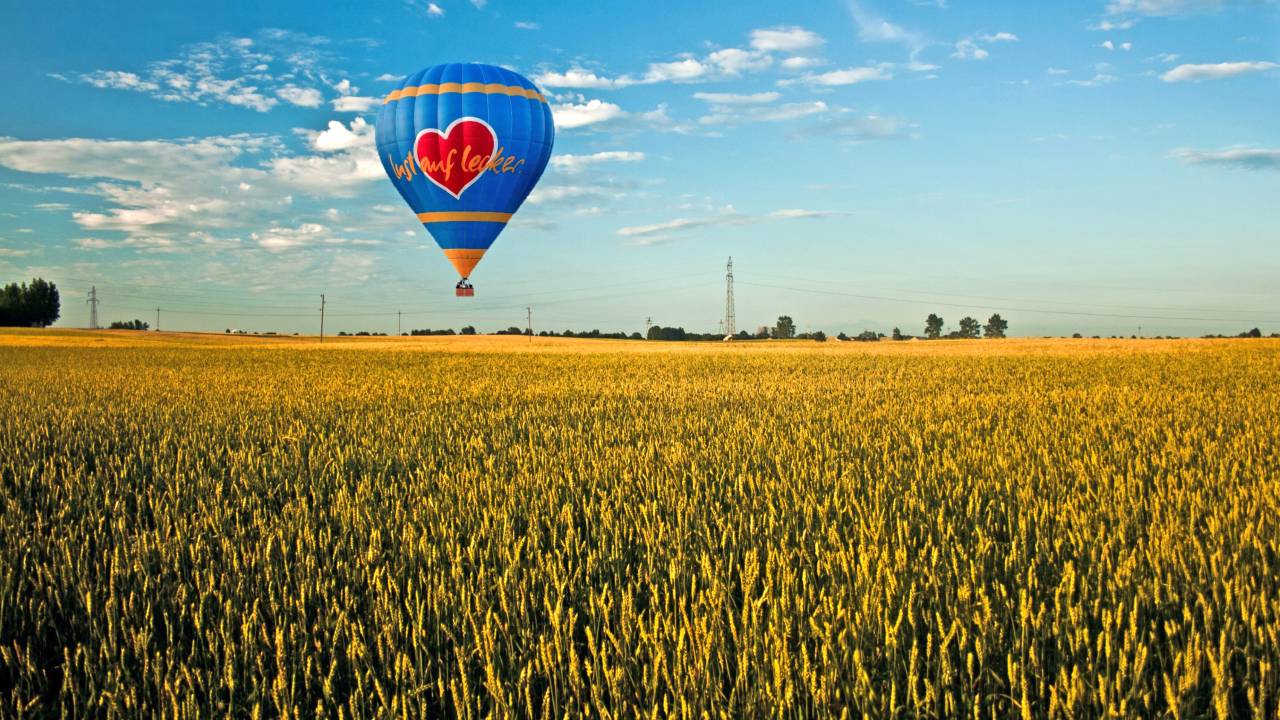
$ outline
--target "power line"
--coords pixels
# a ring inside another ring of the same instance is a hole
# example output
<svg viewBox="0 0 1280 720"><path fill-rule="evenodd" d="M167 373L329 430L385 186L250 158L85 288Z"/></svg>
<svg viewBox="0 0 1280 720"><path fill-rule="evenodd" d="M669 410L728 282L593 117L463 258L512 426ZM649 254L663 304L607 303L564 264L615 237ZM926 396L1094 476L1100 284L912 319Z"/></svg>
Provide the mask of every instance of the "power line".
<svg viewBox="0 0 1280 720"><path fill-rule="evenodd" d="M1214 313L1220 312L1253 315L1268 311L1264 310L1178 307L1135 305L1116 303L1093 303L1085 302L978 295L969 293L951 293L934 290L921 290L910 288L866 285L862 287L909 293L1008 302L1022 302L1104 308L1123 308L1177 313L1179 312ZM808 284L815 283L828 285L847 286L848 281L827 280L791 277L778 275L769 276L759 275L760 277L775 281L782 280L802 282Z"/></svg>
<svg viewBox="0 0 1280 720"><path fill-rule="evenodd" d="M913 299L826 290L811 288L801 288L762 283L743 282L748 285L797 292L916 304L968 308L998 311L1010 311L1068 316L1181 321L1216 322L1241 322L1241 318L1221 318L1143 315L1131 314L1084 312L1014 307L1003 307ZM1280 322L1274 319L1258 318L1265 322Z"/></svg>

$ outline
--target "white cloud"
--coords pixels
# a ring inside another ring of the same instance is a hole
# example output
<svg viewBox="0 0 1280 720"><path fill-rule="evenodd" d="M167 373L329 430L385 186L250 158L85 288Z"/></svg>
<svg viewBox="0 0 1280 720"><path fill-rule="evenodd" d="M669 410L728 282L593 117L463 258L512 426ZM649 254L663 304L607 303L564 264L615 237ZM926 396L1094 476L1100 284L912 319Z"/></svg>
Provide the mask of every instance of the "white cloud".
<svg viewBox="0 0 1280 720"><path fill-rule="evenodd" d="M1003 31L992 34L984 34L979 37L984 42L990 43L1001 42L1016 42L1020 40L1018 36L1012 33Z"/></svg>
<svg viewBox="0 0 1280 720"><path fill-rule="evenodd" d="M769 213L768 217L775 219L822 219L850 214L842 211L806 210L807 209L781 209Z"/></svg>
<svg viewBox="0 0 1280 720"><path fill-rule="evenodd" d="M309 135L311 148L324 152L333 152L346 150L358 147L373 147L374 127L361 118L355 118L348 127L338 120L329 121L326 129L317 133Z"/></svg>
<svg viewBox="0 0 1280 720"><path fill-rule="evenodd" d="M550 185L535 187L528 197L528 202L533 205L561 203L583 199L594 201L602 197L606 197L608 193L600 186L568 185Z"/></svg>
<svg viewBox="0 0 1280 720"><path fill-rule="evenodd" d="M879 65L844 69L818 74L809 74L793 80L781 80L778 84L782 86L797 84L806 84L812 86L839 86L855 84L871 81L888 80L893 77L887 65Z"/></svg>
<svg viewBox="0 0 1280 720"><path fill-rule="evenodd" d="M327 227L318 223L310 222L293 227L274 227L258 232L251 233L250 238L262 248L273 251L280 251L310 245L335 245L348 243L346 239L334 236Z"/></svg>
<svg viewBox="0 0 1280 720"><path fill-rule="evenodd" d="M586 155L564 154L552 156L550 163L552 167L568 173L574 173L590 167L604 163L617 162L636 162L644 160L646 156L643 152L627 151L603 151Z"/></svg>
<svg viewBox="0 0 1280 720"><path fill-rule="evenodd" d="M662 63L651 63L642 82L653 83L668 81L675 82L692 82L703 78L708 75L711 70L710 66L692 57L687 57L680 60Z"/></svg>
<svg viewBox="0 0 1280 720"><path fill-rule="evenodd" d="M98 70L69 77L60 73L53 76L66 81L83 83L98 87L140 92L167 102L221 103L266 112L278 106L281 100L305 107L319 107L324 99L315 86L334 74L325 68L334 59L323 47L330 42L327 38L280 30L262 30L253 37L228 37L184 46L175 58L149 63L144 71Z"/></svg>
<svg viewBox="0 0 1280 720"><path fill-rule="evenodd" d="M679 134L688 134L697 129L691 124L677 121L668 114L668 104L662 103L653 110L641 113L636 118L651 129L662 132L667 132Z"/></svg>
<svg viewBox="0 0 1280 720"><path fill-rule="evenodd" d="M910 124L903 119L875 114L860 114L850 110L841 108L833 111L815 125L803 129L801 134L805 137L828 134L855 142L906 138Z"/></svg>
<svg viewBox="0 0 1280 720"><path fill-rule="evenodd" d="M405 76L391 73L383 73L376 78L377 81L382 82L400 82Z"/></svg>
<svg viewBox="0 0 1280 720"><path fill-rule="evenodd" d="M1141 18L1152 17L1172 17L1214 13L1224 8L1229 3L1237 0L1114 0L1107 5L1104 18L1088 27L1092 30L1109 31L1131 29Z"/></svg>
<svg viewBox="0 0 1280 720"><path fill-rule="evenodd" d="M1280 171L1280 149L1269 149L1246 147L1235 147L1223 150L1208 151L1183 148L1172 151L1171 156L1192 164L1217 165L1255 170L1273 170Z"/></svg>
<svg viewBox="0 0 1280 720"><path fill-rule="evenodd" d="M952 57L964 60L986 60L989 56L989 52L981 47L971 38L966 37L957 42Z"/></svg>
<svg viewBox="0 0 1280 720"><path fill-rule="evenodd" d="M309 193L333 195L349 195L358 187L365 183L385 177L385 172L374 148L374 127L357 116L348 127L337 121L330 121L326 130L310 135L310 146L321 154L273 158L266 163L274 178L290 187Z"/></svg>
<svg viewBox="0 0 1280 720"><path fill-rule="evenodd" d="M718 93L710 93L698 92L693 94L693 98L710 103L722 105L766 104L776 101L781 95L777 92L762 92L750 94Z"/></svg>
<svg viewBox="0 0 1280 720"><path fill-rule="evenodd" d="M1161 75L1161 79L1166 82L1175 82L1196 81L1227 78L1249 73L1266 71L1280 67L1277 63L1266 61L1250 61L1246 62L1226 62L1211 64L1182 64Z"/></svg>
<svg viewBox="0 0 1280 720"><path fill-rule="evenodd" d="M426 11L428 16L433 18L444 17L445 12L439 5L433 2L428 2Z"/></svg>
<svg viewBox="0 0 1280 720"><path fill-rule="evenodd" d="M656 223L618 228L616 235L632 239L633 243L639 245L651 245L669 241L673 235L678 235L693 229L727 225L738 225L771 220L812 219L821 219L848 214L840 211L811 210L794 208L777 210L763 215L754 216L738 212L731 206L727 206L718 213L702 217L684 217Z"/></svg>
<svg viewBox="0 0 1280 720"><path fill-rule="evenodd" d="M1099 44L1099 46L1112 52L1115 48L1114 42L1110 40L1106 40Z"/></svg>
<svg viewBox="0 0 1280 720"><path fill-rule="evenodd" d="M734 126L750 122L773 122L793 120L827 112L830 108L824 101L789 103L775 106L770 105L760 106L714 106L711 113L699 119L700 124L706 126L711 125Z"/></svg>
<svg viewBox="0 0 1280 720"><path fill-rule="evenodd" d="M776 51L781 52L791 52L816 47L822 45L824 41L822 37L810 31L799 27L793 26L753 30L750 36L750 44L756 50L766 52Z"/></svg>
<svg viewBox="0 0 1280 720"><path fill-rule="evenodd" d="M366 112L381 104L381 99L376 97L356 96L342 96L331 101L331 105L336 112L354 112L359 113Z"/></svg>
<svg viewBox="0 0 1280 720"><path fill-rule="evenodd" d="M287 85L276 90L278 96L291 104L302 107L311 108L319 107L323 101L323 97L319 90L312 88L305 88L292 85Z"/></svg>
<svg viewBox="0 0 1280 720"><path fill-rule="evenodd" d="M1070 72L1069 70L1055 67L1051 67L1047 69L1047 74L1057 76L1069 74Z"/></svg>
<svg viewBox="0 0 1280 720"><path fill-rule="evenodd" d="M823 42L815 33L797 27L756 30L752 32L750 48L731 47L714 50L702 57L689 52L680 54L673 61L649 63L642 74L627 74L611 76L576 65L565 71L544 71L534 76L534 81L541 86L552 88L593 89L616 89L637 85L663 83L691 83L732 78L747 73L761 71L773 65L775 58L772 52L795 50L817 46ZM800 69L821 63L810 58L789 58L783 62L786 69Z"/></svg>
<svg viewBox="0 0 1280 720"><path fill-rule="evenodd" d="M557 104L551 106L554 122L557 128L565 130L593 125L621 118L627 115L618 105L596 99L592 99L586 102Z"/></svg>
<svg viewBox="0 0 1280 720"><path fill-rule="evenodd" d="M846 7L857 27L858 37L862 42L877 42L901 44L912 50L913 54L920 51L927 44L922 34L908 30L883 18L858 0L846 0Z"/></svg>
<svg viewBox="0 0 1280 720"><path fill-rule="evenodd" d="M626 78L610 78L598 75L593 72L579 68L572 68L564 72L547 72L535 76L534 80L539 86L553 88L596 89L613 89L634 84L634 80Z"/></svg>
<svg viewBox="0 0 1280 720"><path fill-rule="evenodd" d="M1086 80L1067 80L1064 84L1083 87L1097 87L1113 83L1118 79L1115 76L1104 72L1098 72L1093 77Z"/></svg>
<svg viewBox="0 0 1280 720"><path fill-rule="evenodd" d="M1224 4L1224 0L1114 0L1106 7L1106 13L1111 16L1124 15L1134 15L1163 17L1181 15L1196 14L1215 11L1221 9Z"/></svg>
<svg viewBox="0 0 1280 720"><path fill-rule="evenodd" d="M516 21L514 25L517 29L530 30L539 30L540 26L539 23L526 21Z"/></svg>
<svg viewBox="0 0 1280 720"><path fill-rule="evenodd" d="M795 56L784 59L780 64L783 69L793 71L806 69L820 65L825 62L818 58L799 56Z"/></svg>
<svg viewBox="0 0 1280 720"><path fill-rule="evenodd" d="M765 53L744 50L736 48L729 48L713 52L707 57L707 61L728 75L737 75L742 73L761 70L770 66L773 61L772 56Z"/></svg>
<svg viewBox="0 0 1280 720"><path fill-rule="evenodd" d="M1089 30L1100 31L1106 31L1127 30L1132 28L1137 22L1131 19L1119 20L1110 20L1104 19L1095 24L1089 26Z"/></svg>
<svg viewBox="0 0 1280 720"><path fill-rule="evenodd" d="M735 212L729 212L720 215L698 218L679 218L662 222L637 226L624 227L617 230L617 234L624 237L644 237L657 235L668 232L716 225L742 223L746 220L746 216Z"/></svg>
<svg viewBox="0 0 1280 720"><path fill-rule="evenodd" d="M372 127L359 118L347 126L334 122L324 131L306 133L308 150L289 154L280 138L246 135L175 140L118 141L79 138L32 141L0 138L0 167L31 173L53 174L93 180L80 192L96 198L95 207L82 209L66 204L46 204L45 210L71 211L71 221L96 234L85 247L104 241L99 232L120 233L124 238L109 241L115 246L148 249L191 246L195 232L257 229L293 214L293 194L304 193L308 198L353 196L358 189L385 176L373 147ZM212 248L216 243L201 240L200 246Z"/></svg>
<svg viewBox="0 0 1280 720"><path fill-rule="evenodd" d="M96 87L149 92L159 90L159 85L154 82L140 78L137 74L128 72L104 70L85 74L80 76L80 80Z"/></svg>
<svg viewBox="0 0 1280 720"><path fill-rule="evenodd" d="M1165 64L1171 64L1177 61L1180 56L1174 53L1161 53L1146 59L1149 62L1159 62Z"/></svg>

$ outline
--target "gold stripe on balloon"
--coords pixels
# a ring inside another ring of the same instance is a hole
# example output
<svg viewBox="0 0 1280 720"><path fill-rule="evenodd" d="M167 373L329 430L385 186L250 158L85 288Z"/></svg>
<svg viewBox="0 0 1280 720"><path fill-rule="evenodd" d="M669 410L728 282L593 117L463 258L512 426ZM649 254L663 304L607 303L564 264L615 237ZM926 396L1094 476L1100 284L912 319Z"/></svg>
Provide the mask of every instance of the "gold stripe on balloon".
<svg viewBox="0 0 1280 720"><path fill-rule="evenodd" d="M437 84L426 84L418 86L412 86L393 91L385 98L384 104L400 99L422 95L434 95L446 93L470 93L503 94L531 99L546 103L545 97L536 90L516 86L512 86L495 83L488 84L476 82L460 83L452 82Z"/></svg>
<svg viewBox="0 0 1280 720"><path fill-rule="evenodd" d="M445 212L426 212L417 214L419 221L423 223L446 222L492 222L507 223L511 217L513 213L473 211L447 211Z"/></svg>

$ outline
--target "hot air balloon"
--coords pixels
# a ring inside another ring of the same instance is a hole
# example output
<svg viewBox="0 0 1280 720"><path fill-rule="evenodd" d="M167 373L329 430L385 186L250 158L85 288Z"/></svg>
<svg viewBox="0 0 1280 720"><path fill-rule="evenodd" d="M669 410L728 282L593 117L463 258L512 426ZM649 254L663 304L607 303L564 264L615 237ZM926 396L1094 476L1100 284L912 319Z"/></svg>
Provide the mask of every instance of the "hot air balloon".
<svg viewBox="0 0 1280 720"><path fill-rule="evenodd" d="M548 101L529 80L505 68L471 63L434 65L408 76L385 99L376 123L376 147L389 178L459 273L457 296L475 295L468 277L536 184L550 159L555 131Z"/></svg>

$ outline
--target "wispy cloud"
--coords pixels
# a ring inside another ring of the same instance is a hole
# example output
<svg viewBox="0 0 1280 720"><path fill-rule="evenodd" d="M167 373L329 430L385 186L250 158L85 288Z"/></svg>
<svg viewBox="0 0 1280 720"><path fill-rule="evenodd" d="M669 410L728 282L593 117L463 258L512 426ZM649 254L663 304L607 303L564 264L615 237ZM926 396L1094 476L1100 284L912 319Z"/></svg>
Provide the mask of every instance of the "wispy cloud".
<svg viewBox="0 0 1280 720"><path fill-rule="evenodd" d="M748 94L722 93L712 93L698 92L693 94L693 98L718 105L746 105L771 103L780 98L780 92L763 92Z"/></svg>
<svg viewBox="0 0 1280 720"><path fill-rule="evenodd" d="M906 29L886 19L865 3L858 0L846 0L846 8L855 23L859 40L870 43L891 43L900 44L912 51L913 55L928 45L923 33Z"/></svg>
<svg viewBox="0 0 1280 720"><path fill-rule="evenodd" d="M646 157L643 152L629 151L603 151L590 154L562 154L553 156L550 163L551 167L569 173L575 173L600 164L620 162L627 163L643 161Z"/></svg>
<svg viewBox="0 0 1280 720"><path fill-rule="evenodd" d="M1114 75L1104 72L1098 72L1089 79L1080 80L1076 79L1066 81L1062 84L1081 87L1098 87L1113 83L1118 79Z"/></svg>
<svg viewBox="0 0 1280 720"><path fill-rule="evenodd" d="M1226 62L1207 64L1182 64L1161 75L1161 79L1166 82L1180 82L1210 80L1227 78L1250 73L1266 71L1280 67L1277 63L1266 61L1245 61L1243 62Z"/></svg>
<svg viewBox="0 0 1280 720"><path fill-rule="evenodd" d="M176 57L151 63L139 71L104 69L75 74L55 73L53 77L70 82L82 83L99 88L143 93L166 102L219 103L266 113L283 103L308 108L320 107L324 101L324 76L333 74L325 69L333 61L328 38L269 28L251 37L228 36L183 47Z"/></svg>
<svg viewBox="0 0 1280 720"><path fill-rule="evenodd" d="M1107 4L1102 18L1089 26L1090 30L1101 31L1130 30L1142 18L1189 16L1218 12L1226 6L1230 0L1113 0Z"/></svg>
<svg viewBox="0 0 1280 720"><path fill-rule="evenodd" d="M566 70L545 70L535 75L533 80L542 87L574 89L618 89L638 85L665 83L694 83L730 79L767 69L775 63L774 52L789 52L816 47L824 41L818 34L800 27L784 27L757 30L752 32L748 47L733 47L717 49L704 54L684 53L669 61L649 63L643 72L618 75L610 75L578 64ZM793 62L790 67L794 68L807 65Z"/></svg>
<svg viewBox="0 0 1280 720"><path fill-rule="evenodd" d="M856 84L864 82L890 80L893 76L890 65L886 64L849 68L816 74L807 74L798 78L780 80L777 85L782 86L801 84L813 86L840 86Z"/></svg>
<svg viewBox="0 0 1280 720"><path fill-rule="evenodd" d="M1280 149L1269 149L1249 147L1235 147L1222 150L1211 151L1182 148L1171 151L1170 156L1191 164L1206 165L1214 165L1254 170L1271 170L1280 171Z"/></svg>
<svg viewBox="0 0 1280 720"><path fill-rule="evenodd" d="M800 27L790 26L754 30L750 35L750 41L751 47L759 51L768 52L793 52L818 47L824 43L824 39L816 33Z"/></svg>
<svg viewBox="0 0 1280 720"><path fill-rule="evenodd" d="M615 232L619 236L630 239L632 245L655 245L670 241L695 229L731 225L741 225L766 221L782 221L796 219L809 219L818 220L849 214L841 211L818 210L794 208L776 210L762 215L752 215L739 212L731 206L726 206L715 213L700 217L682 217L655 223L620 228Z"/></svg>
<svg viewBox="0 0 1280 720"><path fill-rule="evenodd" d="M71 212L71 220L90 233L120 233L125 247L144 248L179 247L191 244L190 232L246 232L296 215L293 200L295 193L312 197L348 197L385 175L372 147L373 127L359 117L347 125L333 120L324 131L299 131L307 143L303 152L289 152L281 138L258 135L235 135L193 139L128 141L85 138L30 141L0 137L0 167L35 174L55 174L90 182L85 191L105 207L81 210L67 203L46 203L42 210Z"/></svg>

